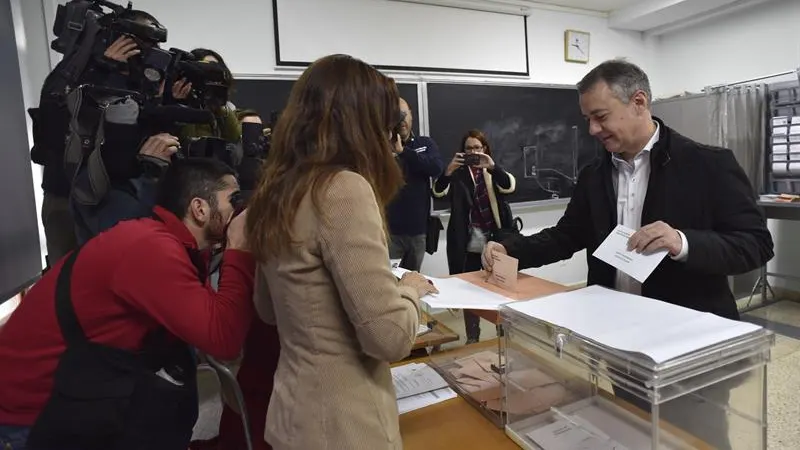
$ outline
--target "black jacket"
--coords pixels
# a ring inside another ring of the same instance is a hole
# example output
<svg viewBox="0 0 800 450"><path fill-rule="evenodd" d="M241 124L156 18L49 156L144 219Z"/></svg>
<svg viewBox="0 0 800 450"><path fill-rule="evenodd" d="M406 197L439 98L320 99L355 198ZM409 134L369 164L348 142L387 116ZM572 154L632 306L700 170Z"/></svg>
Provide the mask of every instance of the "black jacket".
<svg viewBox="0 0 800 450"><path fill-rule="evenodd" d="M684 233L689 245L688 257L683 263L666 258L642 286L642 295L652 298L734 319L739 317L734 298L729 288L727 276L744 273L760 267L773 257L773 242L764 217L757 206L752 186L730 150L699 144L679 134L657 119L660 125L660 139L651 151L651 171L642 216L642 226L661 220ZM516 237L502 243L511 255L520 259L520 269L541 266L569 258L577 251L587 249L588 283L614 288L616 269L591 255L616 225L616 200L612 183L612 163L609 153L581 171L574 193L563 216L555 226L529 237Z"/></svg>
<svg viewBox="0 0 800 450"><path fill-rule="evenodd" d="M421 136L410 138L404 145L404 151L395 157L403 171L406 184L387 207L387 218L391 235L411 236L424 235L427 230L427 221L431 211L430 180L440 175L443 169L442 163L436 143L430 137Z"/></svg>
<svg viewBox="0 0 800 450"><path fill-rule="evenodd" d="M475 183L468 167L462 166L450 176L443 175L436 180L433 189L433 195L438 198L448 197L450 201L450 217L447 229L447 256L450 275L465 273L466 249L470 235L469 228L471 211L474 201ZM484 176L487 186L494 219L494 228L512 228L512 213L505 196L514 193L516 186L516 181L513 176L498 166L491 170L484 169Z"/></svg>

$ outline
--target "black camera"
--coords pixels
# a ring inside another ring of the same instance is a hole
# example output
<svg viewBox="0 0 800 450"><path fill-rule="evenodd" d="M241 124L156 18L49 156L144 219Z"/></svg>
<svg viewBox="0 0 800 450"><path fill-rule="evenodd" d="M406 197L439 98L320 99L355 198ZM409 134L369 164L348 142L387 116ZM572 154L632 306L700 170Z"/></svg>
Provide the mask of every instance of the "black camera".
<svg viewBox="0 0 800 450"><path fill-rule="evenodd" d="M265 159L269 151L271 143L270 137L264 134L264 129L263 125L256 123L242 123L242 136L241 138L243 151L243 155L247 157L252 157L261 159Z"/></svg>
<svg viewBox="0 0 800 450"><path fill-rule="evenodd" d="M212 158L223 162L232 168L236 166L233 155L234 153L233 149L234 145L220 138L208 137L191 138L188 142L183 156L191 158Z"/></svg>
<svg viewBox="0 0 800 450"><path fill-rule="evenodd" d="M86 35L93 30L106 32L107 45L122 35L128 35L135 39L141 48L146 48L155 44L166 42L167 38L167 30L154 17L140 11L135 11L136 15L145 16L148 20L136 20L131 2L125 7L106 0L73 0L58 6L53 31L56 39L52 41L51 47L54 51L66 55L77 45L83 44L83 39L95 37ZM111 11L106 12L104 7Z"/></svg>
<svg viewBox="0 0 800 450"><path fill-rule="evenodd" d="M194 55L181 49L171 48L169 52L172 56L169 72L166 83L168 87L181 79L185 79L192 84L192 89L190 102L192 107L205 108L220 108L228 102L228 95L232 82L229 72L225 70L224 66L215 62L198 61ZM165 97L168 101L173 101L170 90L165 88Z"/></svg>
<svg viewBox="0 0 800 450"><path fill-rule="evenodd" d="M53 29L56 38L51 43L51 48L55 51L63 54L70 63L60 69L66 78L76 83L90 60L95 60L98 64L117 68L120 72L126 70L131 81L148 99L158 96L172 59L171 54L158 48L158 44L167 41L167 29L152 16L146 12L133 10L130 1L126 7L104 0L72 0L63 5L59 4ZM125 62L117 62L104 57L105 50L121 37L129 37L135 42L141 53Z"/></svg>
<svg viewBox="0 0 800 450"><path fill-rule="evenodd" d="M468 154L464 156L464 164L468 166L479 166L481 163L481 159L479 154Z"/></svg>
<svg viewBox="0 0 800 450"><path fill-rule="evenodd" d="M393 142L396 140L398 135L400 135L400 131L405 121L406 113L398 110L397 120L396 124L392 128L390 132L390 141Z"/></svg>

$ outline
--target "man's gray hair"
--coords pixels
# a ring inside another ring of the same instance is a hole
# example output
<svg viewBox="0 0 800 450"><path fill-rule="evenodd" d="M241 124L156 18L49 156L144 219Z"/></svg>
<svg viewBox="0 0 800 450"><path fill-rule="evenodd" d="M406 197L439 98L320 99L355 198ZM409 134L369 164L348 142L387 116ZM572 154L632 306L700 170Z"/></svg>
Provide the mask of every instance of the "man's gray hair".
<svg viewBox="0 0 800 450"><path fill-rule="evenodd" d="M641 68L634 64L621 59L615 59L603 62L588 73L577 85L579 93L583 94L590 90L600 82L605 82L620 101L627 104L637 91L641 90L646 94L649 103L653 100L649 80L647 75Z"/></svg>

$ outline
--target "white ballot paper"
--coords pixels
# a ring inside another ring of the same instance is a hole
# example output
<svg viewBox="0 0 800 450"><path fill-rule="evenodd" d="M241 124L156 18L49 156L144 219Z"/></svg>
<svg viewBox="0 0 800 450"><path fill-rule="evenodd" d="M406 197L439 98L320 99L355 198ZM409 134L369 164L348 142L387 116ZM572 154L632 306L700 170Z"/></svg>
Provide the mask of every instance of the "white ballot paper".
<svg viewBox="0 0 800 450"><path fill-rule="evenodd" d="M390 266L393 274L398 278L402 278L402 277L405 273L409 272L408 270L401 267L400 266L401 259L393 259L391 260L390 261Z"/></svg>
<svg viewBox="0 0 800 450"><path fill-rule="evenodd" d="M661 250L651 254L645 254L627 250L628 240L636 231L622 225L617 225L599 247L594 251L593 256L607 263L642 283L650 276L655 269L668 254L667 250Z"/></svg>
<svg viewBox="0 0 800 450"><path fill-rule="evenodd" d="M511 303L508 307L534 318L569 330L610 348L646 355L657 364L758 331L761 327L745 322L730 320L719 316L640 296L619 292L595 285L577 290L555 294L534 300Z"/></svg>
<svg viewBox="0 0 800 450"><path fill-rule="evenodd" d="M627 450L624 446L604 435L589 424L581 424L573 420L562 419L528 433L528 437L544 450Z"/></svg>
<svg viewBox="0 0 800 450"><path fill-rule="evenodd" d="M450 387L440 389L400 399L397 401L399 414L402 414L427 407L456 397L457 395Z"/></svg>
<svg viewBox="0 0 800 450"><path fill-rule="evenodd" d="M420 363L413 363L396 367L391 369L392 377L397 399L401 399L444 388L448 386L446 381L432 368L426 364Z"/></svg>
<svg viewBox="0 0 800 450"><path fill-rule="evenodd" d="M496 310L504 304L514 300L458 278L450 277L452 278L431 279L435 287L439 290L439 294L430 294L420 299L433 308L448 308L465 309L488 310Z"/></svg>

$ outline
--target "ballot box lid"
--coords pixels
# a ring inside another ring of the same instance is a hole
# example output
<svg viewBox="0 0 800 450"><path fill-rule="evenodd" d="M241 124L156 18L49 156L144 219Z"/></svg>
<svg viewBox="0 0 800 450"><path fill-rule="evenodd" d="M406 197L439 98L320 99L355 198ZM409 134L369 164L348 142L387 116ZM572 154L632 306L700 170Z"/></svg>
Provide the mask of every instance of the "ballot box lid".
<svg viewBox="0 0 800 450"><path fill-rule="evenodd" d="M523 302L514 302L501 307L500 312L506 345L524 341L532 345L521 345L541 355L548 355L555 364L576 366L606 379L616 386L623 386L654 403L664 402L767 364L774 341L773 333L759 326L730 320L659 301L594 286Z"/></svg>

